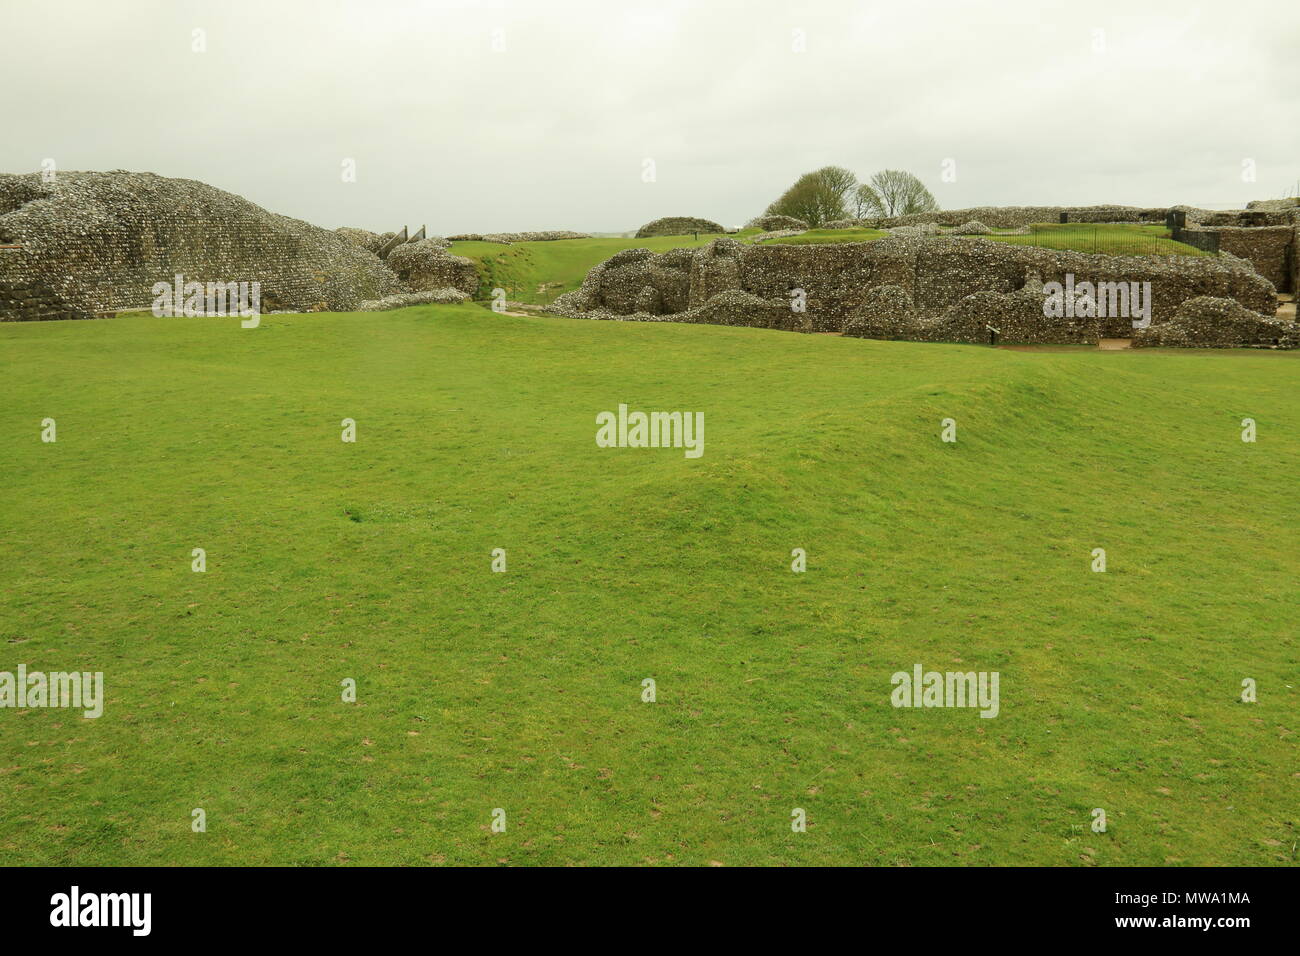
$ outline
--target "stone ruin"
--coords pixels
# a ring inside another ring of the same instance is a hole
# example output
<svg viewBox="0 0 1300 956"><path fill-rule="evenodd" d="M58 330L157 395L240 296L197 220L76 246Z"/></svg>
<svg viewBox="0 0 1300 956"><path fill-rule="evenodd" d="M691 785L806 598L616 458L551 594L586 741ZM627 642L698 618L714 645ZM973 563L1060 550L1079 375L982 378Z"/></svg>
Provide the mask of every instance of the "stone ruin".
<svg viewBox="0 0 1300 956"><path fill-rule="evenodd" d="M450 288L472 296L478 289L480 279L476 264L468 258L449 254L445 240L427 238L396 246L387 256L386 263L406 288L414 292L430 291Z"/></svg>
<svg viewBox="0 0 1300 956"><path fill-rule="evenodd" d="M555 241L563 240L592 238L591 234L564 230L503 233L468 233L449 236L450 241L479 241L502 244L510 244L518 242Z"/></svg>
<svg viewBox="0 0 1300 956"><path fill-rule="evenodd" d="M977 220L972 220L953 228L950 233L953 235L988 235L993 232L992 228L985 224Z"/></svg>
<svg viewBox="0 0 1300 956"><path fill-rule="evenodd" d="M751 219L744 228L755 228L766 233L790 230L805 231L809 228L809 224L802 220L791 216L775 214L768 214Z"/></svg>
<svg viewBox="0 0 1300 956"><path fill-rule="evenodd" d="M123 171L104 172L61 172L49 183L37 175L0 175L0 245L17 247L0 250L0 321L87 318L153 306L153 284L183 278L186 283L260 282L262 311L368 311L414 304L462 302L480 291L480 274L473 260L449 253L450 239L434 236L407 241L406 236L347 227L331 231L267 211L237 196L198 182ZM488 241L552 240L586 235L558 232L497 234Z"/></svg>
<svg viewBox="0 0 1300 956"><path fill-rule="evenodd" d="M755 243L759 243L782 238L786 238L800 235L808 230L796 229L782 229L757 234L749 237L749 241Z"/></svg>
<svg viewBox="0 0 1300 956"><path fill-rule="evenodd" d="M662 236L687 235L696 233L719 234L728 232L723 226L709 220L692 217L664 217L645 224L637 232L635 238L644 238Z"/></svg>
<svg viewBox="0 0 1300 956"><path fill-rule="evenodd" d="M1132 337L1135 345L1296 347L1295 323L1277 320L1275 290L1300 287L1300 205L1289 200L1253 203L1245 210L1215 212L1187 207L1159 211L1134 207L984 207L849 223L891 229L891 237L867 243L750 245L719 237L701 249L626 250L592 269L578 290L559 297L549 311L576 317L712 323L926 341L986 342L993 328L1005 342L1093 342L1102 337ZM342 228L332 231L268 212L238 196L193 181L114 171L61 173L48 183L39 175L0 175L0 246L0 283L0 321L89 317L152 305L154 284L181 276L189 283L259 281L263 311L385 309L414 304L459 302L482 291L474 261L449 253L450 239ZM1181 236L1194 244L1212 242L1219 257L1113 257L958 237L1056 219L1074 222L1168 222L1174 215ZM1046 318L1043 284L1063 281L1067 272L1077 282L1152 283L1152 326L1134 333L1130 318ZM638 236L726 231L718 223L690 217L668 217L643 226ZM474 235L486 241L544 241L585 235L558 231ZM783 216L762 216L750 222L776 236L801 231L805 224ZM956 228L952 234L933 236L939 225Z"/></svg>
<svg viewBox="0 0 1300 956"><path fill-rule="evenodd" d="M822 228L868 228L885 229L929 223L937 226L954 227L975 221L997 229L1014 229L1035 224L1061 222L1064 214L1070 223L1164 223L1167 210L1163 208L1100 205L1096 206L1023 206L981 207L923 212L892 217L836 220L825 224Z"/></svg>
<svg viewBox="0 0 1300 956"><path fill-rule="evenodd" d="M1300 206L1290 201L1279 201L1277 205L1266 202L1251 202L1246 210L1211 211L1182 206L1171 209L1166 221L1175 239L1212 252L1229 253L1248 260L1281 291L1300 292Z"/></svg>
<svg viewBox="0 0 1300 956"><path fill-rule="evenodd" d="M426 304L459 304L470 297L464 292L453 288L440 288L427 291L392 294L377 300L367 300L360 303L355 311L385 311Z"/></svg>
<svg viewBox="0 0 1300 956"><path fill-rule="evenodd" d="M1136 283L1151 282L1151 324L1215 322L1219 313L1183 303L1208 297L1228 301L1261 321L1254 327L1235 311L1215 340L1237 345L1284 346L1293 339L1275 334L1276 289L1248 263L1233 256L1157 258L1098 255L1002 243L977 238L893 236L871 242L797 245L749 245L721 237L698 249L674 249L657 255L646 249L625 250L592 269L579 289L559 297L548 311L583 318L714 323L924 341L988 343L992 326L1002 342L1095 343L1102 337L1132 338L1132 317L1052 319L1044 315L1044 284L1049 282ZM1171 328L1168 343L1209 340L1205 335L1178 337Z"/></svg>
<svg viewBox="0 0 1300 956"><path fill-rule="evenodd" d="M36 175L0 175L0 244L21 246L0 250L0 320L83 318L153 305L153 284L183 275L185 282L260 282L262 310L350 310L365 300L406 291L393 271L374 254L343 235L266 211L238 196L198 182L123 171L104 172L60 172L51 183Z"/></svg>
<svg viewBox="0 0 1300 956"><path fill-rule="evenodd" d="M1289 199L1250 202L1244 210L1212 211L1184 205L1168 209L1124 206L1054 206L986 207L926 212L889 218L836 220L825 224L824 229L883 229L898 234L922 234L921 229L951 228L950 235L987 234L994 229L1027 230L1033 224L1066 222L1076 224L1139 223L1168 225L1175 239L1208 251L1230 253L1249 262L1281 292L1300 292L1300 202ZM1180 215L1176 225L1170 215L1176 213Z"/></svg>
<svg viewBox="0 0 1300 956"><path fill-rule="evenodd" d="M1300 329L1294 321L1284 321L1252 311L1233 299L1209 296L1198 296L1183 302L1169 321L1136 331L1132 343L1133 347L1178 347L1229 348L1243 345L1288 349L1300 347Z"/></svg>

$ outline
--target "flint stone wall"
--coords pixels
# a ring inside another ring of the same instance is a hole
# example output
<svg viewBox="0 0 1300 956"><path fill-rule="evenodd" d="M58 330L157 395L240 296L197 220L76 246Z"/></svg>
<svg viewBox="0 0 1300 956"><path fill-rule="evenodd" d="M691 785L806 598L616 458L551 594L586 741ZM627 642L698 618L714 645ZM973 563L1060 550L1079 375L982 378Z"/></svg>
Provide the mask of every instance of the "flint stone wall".
<svg viewBox="0 0 1300 956"><path fill-rule="evenodd" d="M81 319L92 318L91 314L70 305L50 287L39 281L22 280L15 282L0 282L0 321L27 321ZM0 255L17 255L17 250L2 250Z"/></svg>
<svg viewBox="0 0 1300 956"><path fill-rule="evenodd" d="M578 232L561 230L481 234L475 233L458 234L447 238L451 241L481 241L505 244L528 241L555 241L571 239L582 239L591 238L590 234Z"/></svg>
<svg viewBox="0 0 1300 956"><path fill-rule="evenodd" d="M723 226L710 220L693 217L664 217L643 225L637 232L635 238L643 238L661 236L684 235L696 233L714 234L727 232Z"/></svg>
<svg viewBox="0 0 1300 956"><path fill-rule="evenodd" d="M1293 224L1300 220L1300 207L1274 207L1263 202L1251 202L1246 210L1207 210L1184 205L1173 206L1173 210L1184 212L1188 223L1192 223L1205 227L1243 227L1247 228Z"/></svg>
<svg viewBox="0 0 1300 956"><path fill-rule="evenodd" d="M1292 198L1277 199L1250 201L1246 206L1246 211L1288 212L1300 218L1300 199Z"/></svg>
<svg viewBox="0 0 1300 956"><path fill-rule="evenodd" d="M777 214L769 214L754 218L747 223L745 228L756 228L764 232L774 232L786 230L793 230L806 231L809 227L808 223L795 217Z"/></svg>
<svg viewBox="0 0 1300 956"><path fill-rule="evenodd" d="M11 289L50 289L41 307L60 317L151 307L155 282L173 283L178 273L188 282L260 281L263 309L353 309L363 300L402 291L396 275L352 237L268 212L236 195L197 182L122 171L104 172L59 172L54 182L43 182L38 174L18 175L0 174L0 243L20 243L24 248L0 250L0 281ZM0 302L0 320L23 319L25 310Z"/></svg>
<svg viewBox="0 0 1300 956"><path fill-rule="evenodd" d="M1300 332L1295 321L1284 321L1249 310L1234 300L1219 297L1201 296L1184 301L1170 321L1138 331L1133 338L1132 347L1180 347L1225 348L1240 347L1289 349L1300 347Z"/></svg>
<svg viewBox="0 0 1300 956"><path fill-rule="evenodd" d="M976 207L964 209L942 210L893 217L840 220L827 223L825 228L887 228L930 223L941 226L953 227L976 221L993 228L1010 229L1037 223L1058 223L1062 213L1068 213L1069 221L1083 223L1136 222L1164 222L1167 209L1104 205L1100 206L1038 206Z"/></svg>
<svg viewBox="0 0 1300 956"><path fill-rule="evenodd" d="M760 233L750 237L750 241L755 243L767 241L774 239L797 236L808 230L804 229L794 229L792 228Z"/></svg>
<svg viewBox="0 0 1300 956"><path fill-rule="evenodd" d="M457 289L471 295L477 290L480 280L478 270L471 259L446 253L446 242L435 238L402 244L391 251L386 262L407 289L416 292L429 291L447 288Z"/></svg>
<svg viewBox="0 0 1300 956"><path fill-rule="evenodd" d="M1201 234L1217 237L1217 248L1222 253L1226 252L1250 262L1259 274L1265 277L1280 291L1294 291L1293 278L1297 231L1293 226L1273 226L1255 227L1224 226L1215 228L1188 230L1183 234L1195 240Z"/></svg>
<svg viewBox="0 0 1300 956"><path fill-rule="evenodd" d="M1043 313L1043 288L1035 279L1016 292L1006 293L983 291L964 297L936 318L925 318L917 313L901 287L880 287L872 291L862 309L846 323L844 334L858 337L975 344L1010 342L1033 344L1095 344L1102 335L1102 321L1096 318L1048 318Z"/></svg>
<svg viewBox="0 0 1300 956"><path fill-rule="evenodd" d="M422 304L457 304L465 301L470 297L464 292L454 288L442 288L424 291L394 294L377 300L366 300L359 304L356 311L384 311Z"/></svg>
<svg viewBox="0 0 1300 956"><path fill-rule="evenodd" d="M973 339L986 319L997 328L993 315L1020 316L1001 334L1002 341L1092 341L1101 336L1129 337L1133 319L1119 316L1085 324L1043 317L1042 282L1062 282L1072 273L1075 282L1151 282L1152 322L1168 321L1184 300L1206 295L1229 298L1258 313L1272 315L1277 305L1273 286L1246 262L1234 257L1114 257L1015 245L974 238L889 238L863 243L749 246L722 237L697 250L679 249L656 255L645 249L626 250L592 269L579 290L560 296L549 310L577 317L620 317L642 312L675 320L678 314L699 308L724 291L737 290L789 310L798 289L805 293L806 312L801 314L813 331L838 332L857 319L881 324L878 287L894 287L891 302L909 301L908 316L920 323L944 321L961 336L947 341L987 341L987 330ZM900 319L898 337L912 337L920 327ZM1004 300L985 298L961 304L979 292L1014 298ZM755 323L772 328L772 319L764 313ZM926 325L926 339L944 332ZM1025 289L1034 299L1013 296Z"/></svg>

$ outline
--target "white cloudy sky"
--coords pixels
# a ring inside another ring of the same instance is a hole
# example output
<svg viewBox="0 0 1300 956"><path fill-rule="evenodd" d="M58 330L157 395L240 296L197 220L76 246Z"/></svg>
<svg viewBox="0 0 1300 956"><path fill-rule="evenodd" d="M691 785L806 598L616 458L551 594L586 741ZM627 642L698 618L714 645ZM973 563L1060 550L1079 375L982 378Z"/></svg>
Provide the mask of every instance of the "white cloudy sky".
<svg viewBox="0 0 1300 956"><path fill-rule="evenodd" d="M661 215L698 215L735 225L755 215L801 172L826 164L845 165L864 177L884 167L918 173L945 207L993 204L1231 205L1293 193L1300 176L1300 4L1208 0L958 3L784 0L57 0L0 0L6 81L0 85L0 172L34 172L48 156L62 169L132 169L205 181L277 211L326 226L353 225L382 230L427 223L431 233L556 228L619 232ZM356 160L357 182L341 182L341 162ZM956 182L941 182L941 163L955 159ZM206 53L191 51L195 28L206 31ZM642 182L644 160L655 161L656 182ZM1246 159L1254 161L1256 182L1242 181ZM806 52L793 52L795 30L806 36ZM496 30L506 49L492 50Z"/></svg>

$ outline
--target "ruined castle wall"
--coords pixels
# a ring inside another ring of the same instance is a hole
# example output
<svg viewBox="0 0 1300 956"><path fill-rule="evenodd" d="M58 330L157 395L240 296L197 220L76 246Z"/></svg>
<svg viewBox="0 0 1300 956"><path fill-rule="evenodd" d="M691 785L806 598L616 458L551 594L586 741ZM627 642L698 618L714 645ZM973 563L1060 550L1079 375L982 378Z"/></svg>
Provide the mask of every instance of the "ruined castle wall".
<svg viewBox="0 0 1300 956"><path fill-rule="evenodd" d="M994 228L1015 228L1038 223L1058 223L1062 213L1067 213L1070 222L1093 223L1122 222L1164 222L1167 209L1104 205L1100 206L1059 206L983 207L936 211L860 221L862 224L882 228L929 223L944 226L959 226L974 220Z"/></svg>
<svg viewBox="0 0 1300 956"><path fill-rule="evenodd" d="M813 331L839 331L868 314L873 335L886 327L877 290L889 287L887 302L908 301L906 320L899 318L899 337L979 341L985 319L1001 307L1013 313L1008 335L1022 332L1034 341L1078 341L1101 336L1126 337L1132 333L1132 315L1117 316L1074 327L1043 320L1041 282L1075 282L1151 283L1151 321L1169 321L1183 301L1202 295L1230 299L1261 315L1272 315L1277 305L1273 286L1246 261L1232 257L1114 257L1000 243L981 239L896 237L863 243L749 246L721 238L690 254L690 321L708 321L707 304L726 290L744 292L750 299L788 309L797 289L804 292L806 312L801 314ZM648 250L627 250L592 270L580 291L557 299L554 311L575 316L598 312L601 318L652 312L672 320L680 300L661 294L669 286L655 280L656 259ZM679 283L685 250L675 250L673 271ZM1027 315L1029 292L1037 299L1038 318ZM774 328L771 317L762 309L756 323ZM728 324L740 324L735 309L729 310ZM658 295L643 295L648 287Z"/></svg>
<svg viewBox="0 0 1300 956"><path fill-rule="evenodd" d="M844 243L745 247L741 257L740 289L765 299L790 301L795 290L804 290L807 309L815 331L840 331L847 318L859 309L871 287L896 284L915 296L916 280L915 258L906 246L882 241L878 243Z"/></svg>
<svg viewBox="0 0 1300 956"><path fill-rule="evenodd" d="M1197 296L1214 294L1240 300L1246 307L1268 314L1276 308L1272 289L1243 262L1205 257L1144 257L1099 255L1026 246L1011 246L1012 255L1004 254L995 242L940 239L924 244L917 252L917 273L920 278L915 298L920 313L933 316L955 305L963 296L978 292L1009 293L1024 287L1027 276L1064 285L1070 275L1075 283L1151 283L1152 322L1166 321L1184 300ZM1101 320L1101 336L1124 337L1132 331L1129 318L1116 317Z"/></svg>
<svg viewBox="0 0 1300 956"><path fill-rule="evenodd" d="M1064 284L1069 274L1077 282L1151 282L1153 322L1171 317L1183 300L1200 295L1218 295L1237 299L1256 311L1270 313L1275 307L1272 289L1243 263L1209 258L1112 257L960 238L911 239L899 238L863 243L751 247L744 252L740 289L767 299L790 299L790 289L803 288L807 295L807 311L816 331L837 331L857 312L872 288L887 284L906 290L919 316L935 318L968 296L982 292L1009 294L1024 287L1029 276ZM1130 319L1116 318L1103 321L1102 334L1120 336L1131 330Z"/></svg>
<svg viewBox="0 0 1300 956"><path fill-rule="evenodd" d="M22 278L17 275L18 270L13 270L8 280L0 279L0 321L30 321L80 319L91 318L90 314L69 304L58 293L42 282L32 277ZM0 276L5 275L4 262L0 259ZM4 250L2 254L11 255L17 254L12 250Z"/></svg>
<svg viewBox="0 0 1300 956"><path fill-rule="evenodd" d="M1293 224L1300 216L1300 208L1271 208L1264 206L1242 210L1207 210L1184 206L1177 206L1173 209L1185 212L1187 221L1206 227L1237 227L1250 228ZM1252 203L1252 208L1258 204Z"/></svg>
<svg viewBox="0 0 1300 956"><path fill-rule="evenodd" d="M339 234L266 211L235 195L192 181L117 171L109 173L60 172L53 183L42 182L39 176L0 176L0 242L22 244L22 250L0 250L0 283L12 287L43 287L53 291L52 313L84 315L152 306L154 283L174 283L178 273L188 282L261 282L262 309L352 309L363 300L403 291L396 277L375 255ZM0 320L22 317L0 297Z"/></svg>
<svg viewBox="0 0 1300 956"><path fill-rule="evenodd" d="M1295 251L1296 229L1290 226L1269 226L1257 228L1226 227L1210 230L1217 234L1219 250L1250 261L1257 271L1271 282L1280 291L1294 291L1291 277L1293 268L1292 261Z"/></svg>

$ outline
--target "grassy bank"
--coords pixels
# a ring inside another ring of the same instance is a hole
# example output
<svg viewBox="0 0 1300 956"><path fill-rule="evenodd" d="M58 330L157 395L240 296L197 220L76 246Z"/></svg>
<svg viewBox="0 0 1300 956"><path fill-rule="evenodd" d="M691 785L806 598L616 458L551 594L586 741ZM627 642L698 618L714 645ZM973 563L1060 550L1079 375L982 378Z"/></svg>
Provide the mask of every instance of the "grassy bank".
<svg viewBox="0 0 1300 956"><path fill-rule="evenodd" d="M57 709L0 710L0 864L969 864L1295 864L1297 761L1297 519L1294 476L1300 468L1298 356L1266 352L1016 352L702 326L514 318L463 305L373 314L269 315L251 332L232 320L135 318L0 326L0 441L5 449L0 669L104 671L107 703L98 720ZM595 446L595 415L624 401L635 409L703 411L706 453ZM913 667L1000 673L1000 715L986 720L970 709L894 709L890 675ZM1244 677L1258 681L1258 704L1238 701ZM941 419L956 419L958 442L939 442ZM791 573L791 549L807 549L807 573ZM1239 440L1244 416L1258 422L1258 443ZM57 419L57 443L39 441L43 418ZM1108 832L1090 832L1093 808L1106 809ZM356 419L357 442L340 441L341 419ZM1090 571L1093 548L1107 550L1107 573ZM492 549L507 550L507 572L491 573ZM792 809L807 811L807 833L791 832ZM206 549L207 572L191 571L192 548ZM206 811L207 832L191 832L192 809ZM490 831L494 808L506 810L507 832ZM345 679L356 680L357 703L340 699ZM657 702L642 702L644 679L656 680Z"/></svg>

